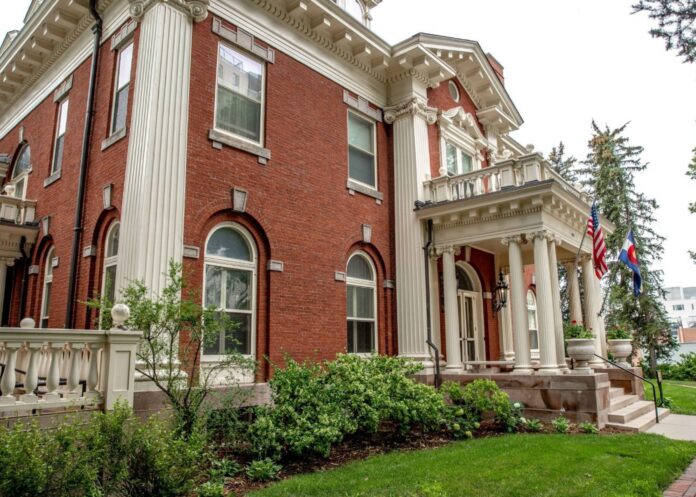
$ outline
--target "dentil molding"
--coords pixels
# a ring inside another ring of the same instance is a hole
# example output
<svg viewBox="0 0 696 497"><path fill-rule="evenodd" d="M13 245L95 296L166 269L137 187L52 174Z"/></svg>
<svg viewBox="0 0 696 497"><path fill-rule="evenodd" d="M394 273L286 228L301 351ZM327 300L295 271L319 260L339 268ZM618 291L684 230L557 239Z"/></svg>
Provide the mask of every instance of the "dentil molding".
<svg viewBox="0 0 696 497"><path fill-rule="evenodd" d="M406 102L398 105L386 108L384 112L384 119L387 124L392 124L397 120L402 117L419 115L424 118L429 125L435 124L437 121L437 109L427 106L427 104L417 97L414 97Z"/></svg>
<svg viewBox="0 0 696 497"><path fill-rule="evenodd" d="M130 15L135 19L139 21L143 18L146 12L157 3L161 3L166 4L183 12L191 17L196 22L200 22L206 19L208 14L209 0L129 0L130 5L129 7Z"/></svg>

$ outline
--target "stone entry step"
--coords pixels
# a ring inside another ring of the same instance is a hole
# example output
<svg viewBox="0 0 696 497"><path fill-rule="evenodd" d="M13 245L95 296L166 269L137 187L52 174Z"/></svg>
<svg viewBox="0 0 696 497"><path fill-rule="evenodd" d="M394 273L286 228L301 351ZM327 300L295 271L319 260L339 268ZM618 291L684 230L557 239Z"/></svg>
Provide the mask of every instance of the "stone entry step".
<svg viewBox="0 0 696 497"><path fill-rule="evenodd" d="M625 424L649 412L654 414L654 403L649 401L641 400L643 401L638 401L624 407L612 409L609 414L608 418L609 422ZM612 408L614 407L612 403Z"/></svg>
<svg viewBox="0 0 696 497"><path fill-rule="evenodd" d="M654 406L651 402L651 407L650 411L637 417L634 419L625 423L610 422L605 426L625 431L636 432L643 432L656 424L654 409ZM660 420L668 416L670 412L669 409L662 408L658 408L658 415Z"/></svg>
<svg viewBox="0 0 696 497"><path fill-rule="evenodd" d="M623 394L621 395L610 399L610 413L641 401L637 395L627 395Z"/></svg>
<svg viewBox="0 0 696 497"><path fill-rule="evenodd" d="M610 390L610 399L612 399L612 405L613 403L613 399L617 397L624 396L625 392L623 388L617 387L611 387Z"/></svg>

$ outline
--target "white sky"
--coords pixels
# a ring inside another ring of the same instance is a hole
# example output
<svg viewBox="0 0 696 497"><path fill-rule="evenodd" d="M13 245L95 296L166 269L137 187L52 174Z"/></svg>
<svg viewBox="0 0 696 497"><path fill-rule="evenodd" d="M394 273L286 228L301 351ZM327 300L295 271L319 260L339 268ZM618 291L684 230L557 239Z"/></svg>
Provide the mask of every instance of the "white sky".
<svg viewBox="0 0 696 497"><path fill-rule="evenodd" d="M545 155L560 139L565 142L568 153L584 159L592 119L615 128L630 120L628 132L633 144L645 146L644 158L651 165L637 180L639 188L659 202L658 231L667 238L663 265L666 286L696 286L696 267L687 256L688 248L696 250L696 215L688 215L688 201L696 201L696 183L684 176L696 139L696 64L685 64L672 52L666 52L662 41L653 39L647 34L652 23L642 14L630 15L632 0L427 0L385 0L374 11L373 29L389 42L396 43L418 32L426 32L476 40L505 66L506 86L526 122L514 136L523 144L532 143ZM4 0L0 20L0 36L8 30L20 28L29 0Z"/></svg>

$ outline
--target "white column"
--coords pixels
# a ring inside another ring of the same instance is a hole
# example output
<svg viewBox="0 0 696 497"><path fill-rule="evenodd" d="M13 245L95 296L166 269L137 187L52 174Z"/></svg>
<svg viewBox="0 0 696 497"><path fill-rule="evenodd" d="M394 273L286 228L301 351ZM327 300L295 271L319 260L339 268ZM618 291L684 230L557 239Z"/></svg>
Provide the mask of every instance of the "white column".
<svg viewBox="0 0 696 497"><path fill-rule="evenodd" d="M394 191L396 258L396 297L399 355L423 361L426 370L433 367L426 342L426 318L425 279L423 257L424 234L422 227L414 212L414 202L425 198L423 184L430 170L428 138L428 124L434 123L436 118L436 110L428 108L420 99L414 98L403 104L385 110L385 121L393 126L394 154Z"/></svg>
<svg viewBox="0 0 696 497"><path fill-rule="evenodd" d="M583 319L582 308L577 267L575 261L565 264L567 276L568 294L569 302L570 320L579 323L583 323Z"/></svg>
<svg viewBox="0 0 696 497"><path fill-rule="evenodd" d="M462 370L461 340L457 296L456 268L454 259L455 253L455 249L451 245L438 250L442 253L443 261L444 297L445 311L446 354L447 365L446 369L450 371Z"/></svg>
<svg viewBox="0 0 696 497"><path fill-rule="evenodd" d="M499 321L501 329L501 355L503 360L510 361L514 360L515 357L514 346L511 305L509 301L499 312ZM510 287L510 280L509 269L504 271L506 284L508 285L508 290Z"/></svg>
<svg viewBox="0 0 696 497"><path fill-rule="evenodd" d="M556 250L558 241L554 236L548 241L549 261L549 267L551 282L552 298L554 321L556 352L556 356L558 360L558 366L563 372L568 370L565 358L565 351L563 327L563 322L561 305L560 286L558 268L557 252Z"/></svg>
<svg viewBox="0 0 696 497"><path fill-rule="evenodd" d="M431 328L432 338L442 357L442 352L440 330L440 299L439 286L438 261L438 257L434 250L430 258L430 265L429 274L430 278L429 282L430 286L430 306ZM440 357L436 358L432 357L430 359L439 361Z"/></svg>
<svg viewBox="0 0 696 497"><path fill-rule="evenodd" d="M133 280L140 279L154 292L159 292L165 284L165 275L170 259L178 262L182 260L186 170L191 52L193 21L201 21L208 15L206 2L165 2L161 0L130 0L130 14L140 21L139 47L135 89L133 100L123 198L120 240L120 261L115 285L117 292Z"/></svg>
<svg viewBox="0 0 696 497"><path fill-rule="evenodd" d="M598 285L594 284L597 280L594 270L592 259L588 256L583 256L581 261L584 287L584 313L585 317L584 326L595 334L595 354L602 355L601 335L599 332L599 297L597 294ZM592 364L600 365L604 362L596 357L589 362Z"/></svg>
<svg viewBox="0 0 696 497"><path fill-rule="evenodd" d="M549 234L543 230L529 234L528 238L533 239L536 289L540 356L540 373L559 373L557 355L553 296L550 269L548 240Z"/></svg>
<svg viewBox="0 0 696 497"><path fill-rule="evenodd" d="M597 299L596 310L597 308L596 325L597 332L596 334L598 339L602 357L607 357L607 348L604 318L603 314L601 314L604 297L602 287L599 279L595 277L593 281L595 286L595 294Z"/></svg>
<svg viewBox="0 0 696 497"><path fill-rule="evenodd" d="M514 341L515 363L514 372L520 374L527 374L532 372L529 338L529 331L527 318L526 293L524 282L524 273L521 249L522 238L518 236L502 239L503 244L508 246L510 271L510 301Z"/></svg>

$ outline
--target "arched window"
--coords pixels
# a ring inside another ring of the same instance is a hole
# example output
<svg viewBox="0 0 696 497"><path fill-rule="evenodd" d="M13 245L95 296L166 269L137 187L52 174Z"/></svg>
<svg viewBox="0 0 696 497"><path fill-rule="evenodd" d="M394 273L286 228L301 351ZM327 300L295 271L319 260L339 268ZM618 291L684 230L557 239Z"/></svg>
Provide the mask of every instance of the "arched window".
<svg viewBox="0 0 696 497"><path fill-rule="evenodd" d="M116 296L115 289L116 275L118 263L119 238L120 228L120 222L114 222L110 226L106 236L105 244L104 261L102 280L102 297L108 299L109 303L114 303Z"/></svg>
<svg viewBox="0 0 696 497"><path fill-rule="evenodd" d="M357 252L350 257L347 268L347 349L349 353L370 353L377 350L376 339L377 332L376 309L376 274L371 260L367 255L361 252Z"/></svg>
<svg viewBox="0 0 696 497"><path fill-rule="evenodd" d="M538 334L538 327L536 298L534 292L530 289L527 293L527 309L528 321L529 335L530 349L535 351L539 349Z"/></svg>
<svg viewBox="0 0 696 497"><path fill-rule="evenodd" d="M14 186L14 192L12 195L18 198L25 198L28 179L28 175L31 170L31 150L29 145L25 144L19 152L13 168L11 182L10 184Z"/></svg>
<svg viewBox="0 0 696 497"><path fill-rule="evenodd" d="M460 266L457 266L456 269L457 289L460 290L470 291L472 292L476 290L470 277L466 270Z"/></svg>
<svg viewBox="0 0 696 497"><path fill-rule="evenodd" d="M459 90L458 89L456 84L452 81L451 80L448 84L448 89L451 97L455 102L459 102L460 98Z"/></svg>
<svg viewBox="0 0 696 497"><path fill-rule="evenodd" d="M256 248L251 235L241 226L231 223L216 227L210 234L206 244L204 286L204 306L215 308L226 313L235 325L233 330L222 331L215 337L207 337L203 346L203 355L208 356L221 356L234 351L246 355L252 355L255 320L255 292L257 268Z"/></svg>
<svg viewBox="0 0 696 497"><path fill-rule="evenodd" d="M48 328L51 296L52 290L53 268L54 252L54 248L51 247L45 257L44 270L44 279L42 293L41 315L40 320L40 328Z"/></svg>

